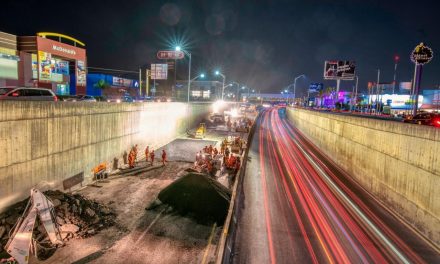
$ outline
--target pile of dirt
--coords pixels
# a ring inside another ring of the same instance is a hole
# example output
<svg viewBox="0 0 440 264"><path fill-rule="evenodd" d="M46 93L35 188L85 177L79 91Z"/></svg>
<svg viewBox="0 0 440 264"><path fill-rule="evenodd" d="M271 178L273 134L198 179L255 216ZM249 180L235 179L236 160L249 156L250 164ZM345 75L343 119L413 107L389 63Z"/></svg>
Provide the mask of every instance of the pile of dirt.
<svg viewBox="0 0 440 264"><path fill-rule="evenodd" d="M193 216L197 222L205 223L212 222L217 222L218 225L223 225L228 212L229 205L231 197L231 192L225 187L205 174L195 173L189 173L171 184L165 188L159 193L158 198L162 203L170 205L173 209L177 210L180 214Z"/></svg>
<svg viewBox="0 0 440 264"><path fill-rule="evenodd" d="M48 191L43 193L54 203L56 218L63 241L67 241L74 238L84 238L92 236L104 228L114 225L116 216L109 208L94 201L88 199L78 194L72 195L64 193L60 191ZM6 244L9 238L9 232L18 219L23 214L29 199L27 199L14 205L7 211L0 215L0 257L5 253L3 248ZM50 242L44 227L37 221L34 228L33 237L40 245L48 245Z"/></svg>

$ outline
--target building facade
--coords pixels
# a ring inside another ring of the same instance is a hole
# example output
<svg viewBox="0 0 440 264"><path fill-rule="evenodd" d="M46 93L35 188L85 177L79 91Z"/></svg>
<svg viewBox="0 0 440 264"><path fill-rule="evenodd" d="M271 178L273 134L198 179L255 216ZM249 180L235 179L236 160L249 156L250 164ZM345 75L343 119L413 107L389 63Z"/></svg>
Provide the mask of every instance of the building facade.
<svg viewBox="0 0 440 264"><path fill-rule="evenodd" d="M87 62L86 51L83 43L71 37L55 33L39 33L35 36L27 36L19 37L6 33L0 32L0 50L0 86L14 86L37 87L50 89L59 95L80 94L85 94L86 90L87 74ZM57 38L58 41L49 38Z"/></svg>
<svg viewBox="0 0 440 264"><path fill-rule="evenodd" d="M222 87L222 83L218 81L201 81L195 80L197 81L191 81L190 98L191 101L211 101L221 99ZM179 101L186 101L188 92L188 81L182 80L176 82L175 91L176 99Z"/></svg>

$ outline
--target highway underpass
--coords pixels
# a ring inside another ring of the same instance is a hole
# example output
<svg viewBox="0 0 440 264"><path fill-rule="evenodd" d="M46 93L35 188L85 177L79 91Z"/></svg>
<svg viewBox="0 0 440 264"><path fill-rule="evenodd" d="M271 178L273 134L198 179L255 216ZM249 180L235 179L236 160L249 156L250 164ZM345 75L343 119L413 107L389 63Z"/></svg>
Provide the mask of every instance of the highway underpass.
<svg viewBox="0 0 440 264"><path fill-rule="evenodd" d="M440 257L438 249L420 235L356 182L301 134L285 117L284 113L275 108L263 111L259 118L249 154L249 158L243 184L243 194L237 212L238 217L237 230L232 249L232 263L439 263Z"/></svg>

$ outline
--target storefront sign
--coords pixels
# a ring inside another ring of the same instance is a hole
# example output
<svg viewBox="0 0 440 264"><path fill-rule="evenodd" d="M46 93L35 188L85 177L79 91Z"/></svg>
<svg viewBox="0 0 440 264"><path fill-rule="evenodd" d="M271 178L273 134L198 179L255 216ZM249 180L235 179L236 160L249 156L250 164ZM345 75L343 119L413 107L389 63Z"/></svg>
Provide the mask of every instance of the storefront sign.
<svg viewBox="0 0 440 264"><path fill-rule="evenodd" d="M50 53L54 55L70 59L80 60L85 61L86 59L86 54L85 49L84 49L59 42L49 39L40 37L36 37L37 41L37 50Z"/></svg>
<svg viewBox="0 0 440 264"><path fill-rule="evenodd" d="M318 92L322 90L323 90L323 83L311 83L309 87L309 91L310 93L314 92Z"/></svg>
<svg viewBox="0 0 440 264"><path fill-rule="evenodd" d="M412 52L410 57L413 62L418 65L422 65L428 63L432 60L433 56L433 52L432 49L427 46L424 45L424 43L420 43L420 44L416 46L414 50Z"/></svg>

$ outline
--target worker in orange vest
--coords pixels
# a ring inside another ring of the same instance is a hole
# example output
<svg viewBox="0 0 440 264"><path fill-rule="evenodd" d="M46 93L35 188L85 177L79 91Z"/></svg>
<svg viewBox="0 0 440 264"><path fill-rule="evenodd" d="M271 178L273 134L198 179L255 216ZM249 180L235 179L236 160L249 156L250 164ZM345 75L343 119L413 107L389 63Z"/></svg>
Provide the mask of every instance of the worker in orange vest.
<svg viewBox="0 0 440 264"><path fill-rule="evenodd" d="M148 162L149 156L149 146L147 146L145 150L145 154L146 162Z"/></svg>
<svg viewBox="0 0 440 264"><path fill-rule="evenodd" d="M128 156L128 160L129 168L133 168L134 166L134 154L133 149L132 149L129 154Z"/></svg>
<svg viewBox="0 0 440 264"><path fill-rule="evenodd" d="M162 162L165 167L165 164L167 160L166 159L167 155L164 149L162 151Z"/></svg>
<svg viewBox="0 0 440 264"><path fill-rule="evenodd" d="M151 165L153 165L155 156L154 150L152 150L150 154L151 161Z"/></svg>
<svg viewBox="0 0 440 264"><path fill-rule="evenodd" d="M138 145L136 145L138 144L134 145L133 149L134 157L134 162L138 161L137 160L138 149L137 148Z"/></svg>

